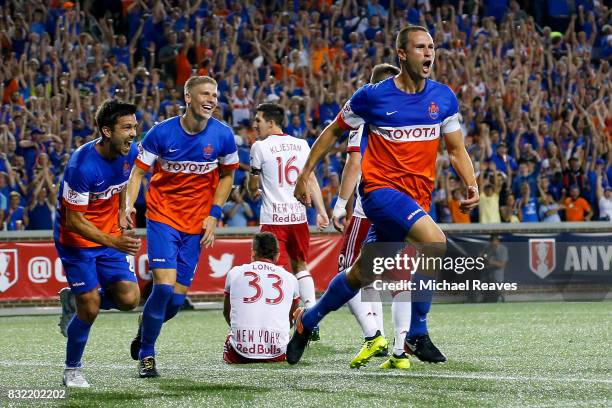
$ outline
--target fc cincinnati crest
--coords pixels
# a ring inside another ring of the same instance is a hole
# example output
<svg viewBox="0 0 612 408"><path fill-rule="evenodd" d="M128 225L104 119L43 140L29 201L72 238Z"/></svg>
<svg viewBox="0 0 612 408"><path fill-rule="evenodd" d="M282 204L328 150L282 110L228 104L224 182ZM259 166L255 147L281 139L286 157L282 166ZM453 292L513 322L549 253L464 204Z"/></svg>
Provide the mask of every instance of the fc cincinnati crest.
<svg viewBox="0 0 612 408"><path fill-rule="evenodd" d="M204 158L208 159L212 159L212 156L214 149L211 144L209 144L203 149L204 157Z"/></svg>
<svg viewBox="0 0 612 408"><path fill-rule="evenodd" d="M556 268L555 243L555 238L539 238L537 239L530 239L528 244L529 246L529 264L530 270L543 279L551 273Z"/></svg>
<svg viewBox="0 0 612 408"><path fill-rule="evenodd" d="M430 118L434 120L438 118L439 114L439 107L436 103L432 101L429 106L428 109L428 111Z"/></svg>
<svg viewBox="0 0 612 408"><path fill-rule="evenodd" d="M130 167L128 162L126 161L124 161L123 170L123 174L124 176L128 176L130 171Z"/></svg>

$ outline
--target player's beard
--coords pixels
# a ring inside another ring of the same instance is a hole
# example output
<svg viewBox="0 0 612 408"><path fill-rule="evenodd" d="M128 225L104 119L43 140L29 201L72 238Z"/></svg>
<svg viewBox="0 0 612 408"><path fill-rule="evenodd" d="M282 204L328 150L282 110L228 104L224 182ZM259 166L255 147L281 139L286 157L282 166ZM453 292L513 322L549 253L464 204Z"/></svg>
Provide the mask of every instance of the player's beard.
<svg viewBox="0 0 612 408"><path fill-rule="evenodd" d="M113 141L115 140L110 139L109 142L111 145L111 150L114 156L125 156L129 154L133 140L133 138L131 142L128 137L127 139L119 140Z"/></svg>

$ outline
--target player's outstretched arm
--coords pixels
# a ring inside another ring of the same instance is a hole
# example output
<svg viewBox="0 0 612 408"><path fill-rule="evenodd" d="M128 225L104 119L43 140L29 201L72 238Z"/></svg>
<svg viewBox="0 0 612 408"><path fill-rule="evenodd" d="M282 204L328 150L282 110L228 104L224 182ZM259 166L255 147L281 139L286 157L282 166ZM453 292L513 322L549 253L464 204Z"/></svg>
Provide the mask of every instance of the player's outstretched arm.
<svg viewBox="0 0 612 408"><path fill-rule="evenodd" d="M347 159L342 174L339 193L337 201L333 210L332 221L335 229L343 233L344 225L339 221L347 215L346 207L347 203L354 191L360 176L361 158L361 152L348 152Z"/></svg>
<svg viewBox="0 0 612 408"><path fill-rule="evenodd" d="M203 227L204 233L200 242L201 246L207 248L212 246L214 242L214 235L217 223L222 215L222 209L225 204L233 186L234 173L234 169L225 169L221 168L219 182L214 195L211 213L206 218L203 223ZM213 211L214 208L218 208L218 212Z"/></svg>
<svg viewBox="0 0 612 408"><path fill-rule="evenodd" d="M125 194L125 204L124 206L125 222L133 228L134 227L132 218L136 212L134 205L139 193L142 184L142 180L147 171L136 165L132 167L130 176L128 181L127 188ZM121 200L123 197L120 196Z"/></svg>
<svg viewBox="0 0 612 408"><path fill-rule="evenodd" d="M329 224L329 220L320 188L320 187L314 173L311 173L310 178L310 192L314 206L317 211L317 218L316 223L318 228L322 229L326 228Z"/></svg>
<svg viewBox="0 0 612 408"><path fill-rule="evenodd" d="M460 202L460 210L465 213L469 212L474 208L478 206L479 200L479 193L472 162L466 150L461 131L458 130L444 135L451 164L462 180L467 187L467 198Z"/></svg>
<svg viewBox="0 0 612 408"><path fill-rule="evenodd" d="M80 211L76 211L66 208L66 225L69 230L78 234L90 241L94 242L107 247L111 247L131 255L135 255L140 247L142 241L134 236L135 230L126 230L122 235L117 237L106 234L93 225L90 221L85 218L85 213Z"/></svg>
<svg viewBox="0 0 612 408"><path fill-rule="evenodd" d="M312 147L307 160L301 173L297 180L294 195L297 200L308 207L312 205L310 193L310 176L316 166L332 148L344 131L338 124L336 119L325 128Z"/></svg>

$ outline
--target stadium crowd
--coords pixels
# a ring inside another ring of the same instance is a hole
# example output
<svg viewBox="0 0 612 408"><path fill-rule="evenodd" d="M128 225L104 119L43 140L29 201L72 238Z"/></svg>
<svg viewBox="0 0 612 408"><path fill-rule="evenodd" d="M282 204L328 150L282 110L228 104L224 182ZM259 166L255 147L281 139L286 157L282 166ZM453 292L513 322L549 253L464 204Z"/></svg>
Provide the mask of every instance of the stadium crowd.
<svg viewBox="0 0 612 408"><path fill-rule="evenodd" d="M437 46L434 79L450 86L460 101L461 121L467 147L479 176L481 205L472 215L461 214L458 204L463 190L441 147L431 215L437 222L543 222L612 220L612 112L610 60L612 53L612 10L599 1L579 0L533 6L528 2L475 0L468 1L402 0L284 1L119 0L70 2L33 0L0 2L0 65L0 211L4 229L51 229L59 180L71 151L96 137L93 117L97 106L109 96L137 103L143 135L156 123L182 112L182 85L194 73L213 76L219 84L219 104L214 115L234 128L241 163L234 179L235 189L224 209L226 226L257 225L260 203L249 199L245 187L254 132L251 126L255 107L262 102L279 102L286 110L286 133L313 142L354 91L369 80L372 67L380 62L395 64L394 38L401 25L418 24L429 28ZM330 216L338 193L347 140L343 140L316 171ZM142 215L145 204L142 193L138 200Z"/></svg>

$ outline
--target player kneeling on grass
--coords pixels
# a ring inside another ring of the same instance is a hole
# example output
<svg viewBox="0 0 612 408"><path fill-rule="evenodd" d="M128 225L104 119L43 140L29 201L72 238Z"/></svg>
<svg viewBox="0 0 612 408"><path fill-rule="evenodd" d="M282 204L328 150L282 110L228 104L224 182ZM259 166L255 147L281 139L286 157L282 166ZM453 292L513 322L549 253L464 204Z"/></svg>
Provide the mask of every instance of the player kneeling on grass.
<svg viewBox="0 0 612 408"><path fill-rule="evenodd" d="M298 305L299 297L299 287L296 277L281 267L276 265L279 255L279 248L277 238L271 232L263 232L254 235L252 250L252 263L232 268L227 275L225 287L224 316L231 329L224 346L223 359L230 364L239 364L284 361L291 323L290 319Z"/></svg>
<svg viewBox="0 0 612 408"><path fill-rule="evenodd" d="M66 361L63 382L67 387L90 387L82 374L81 361L91 327L101 309L132 310L139 304L140 294L135 275L133 258L141 244L125 215L125 197L128 178L138 152L136 146L131 144L137 135L136 106L116 100L107 100L100 107L96 115L96 123L101 137L82 146L73 153L66 167L59 193L59 202L55 225L54 239L57 251L63 265L70 288L60 290L60 300L62 307L60 330L67 338Z"/></svg>

